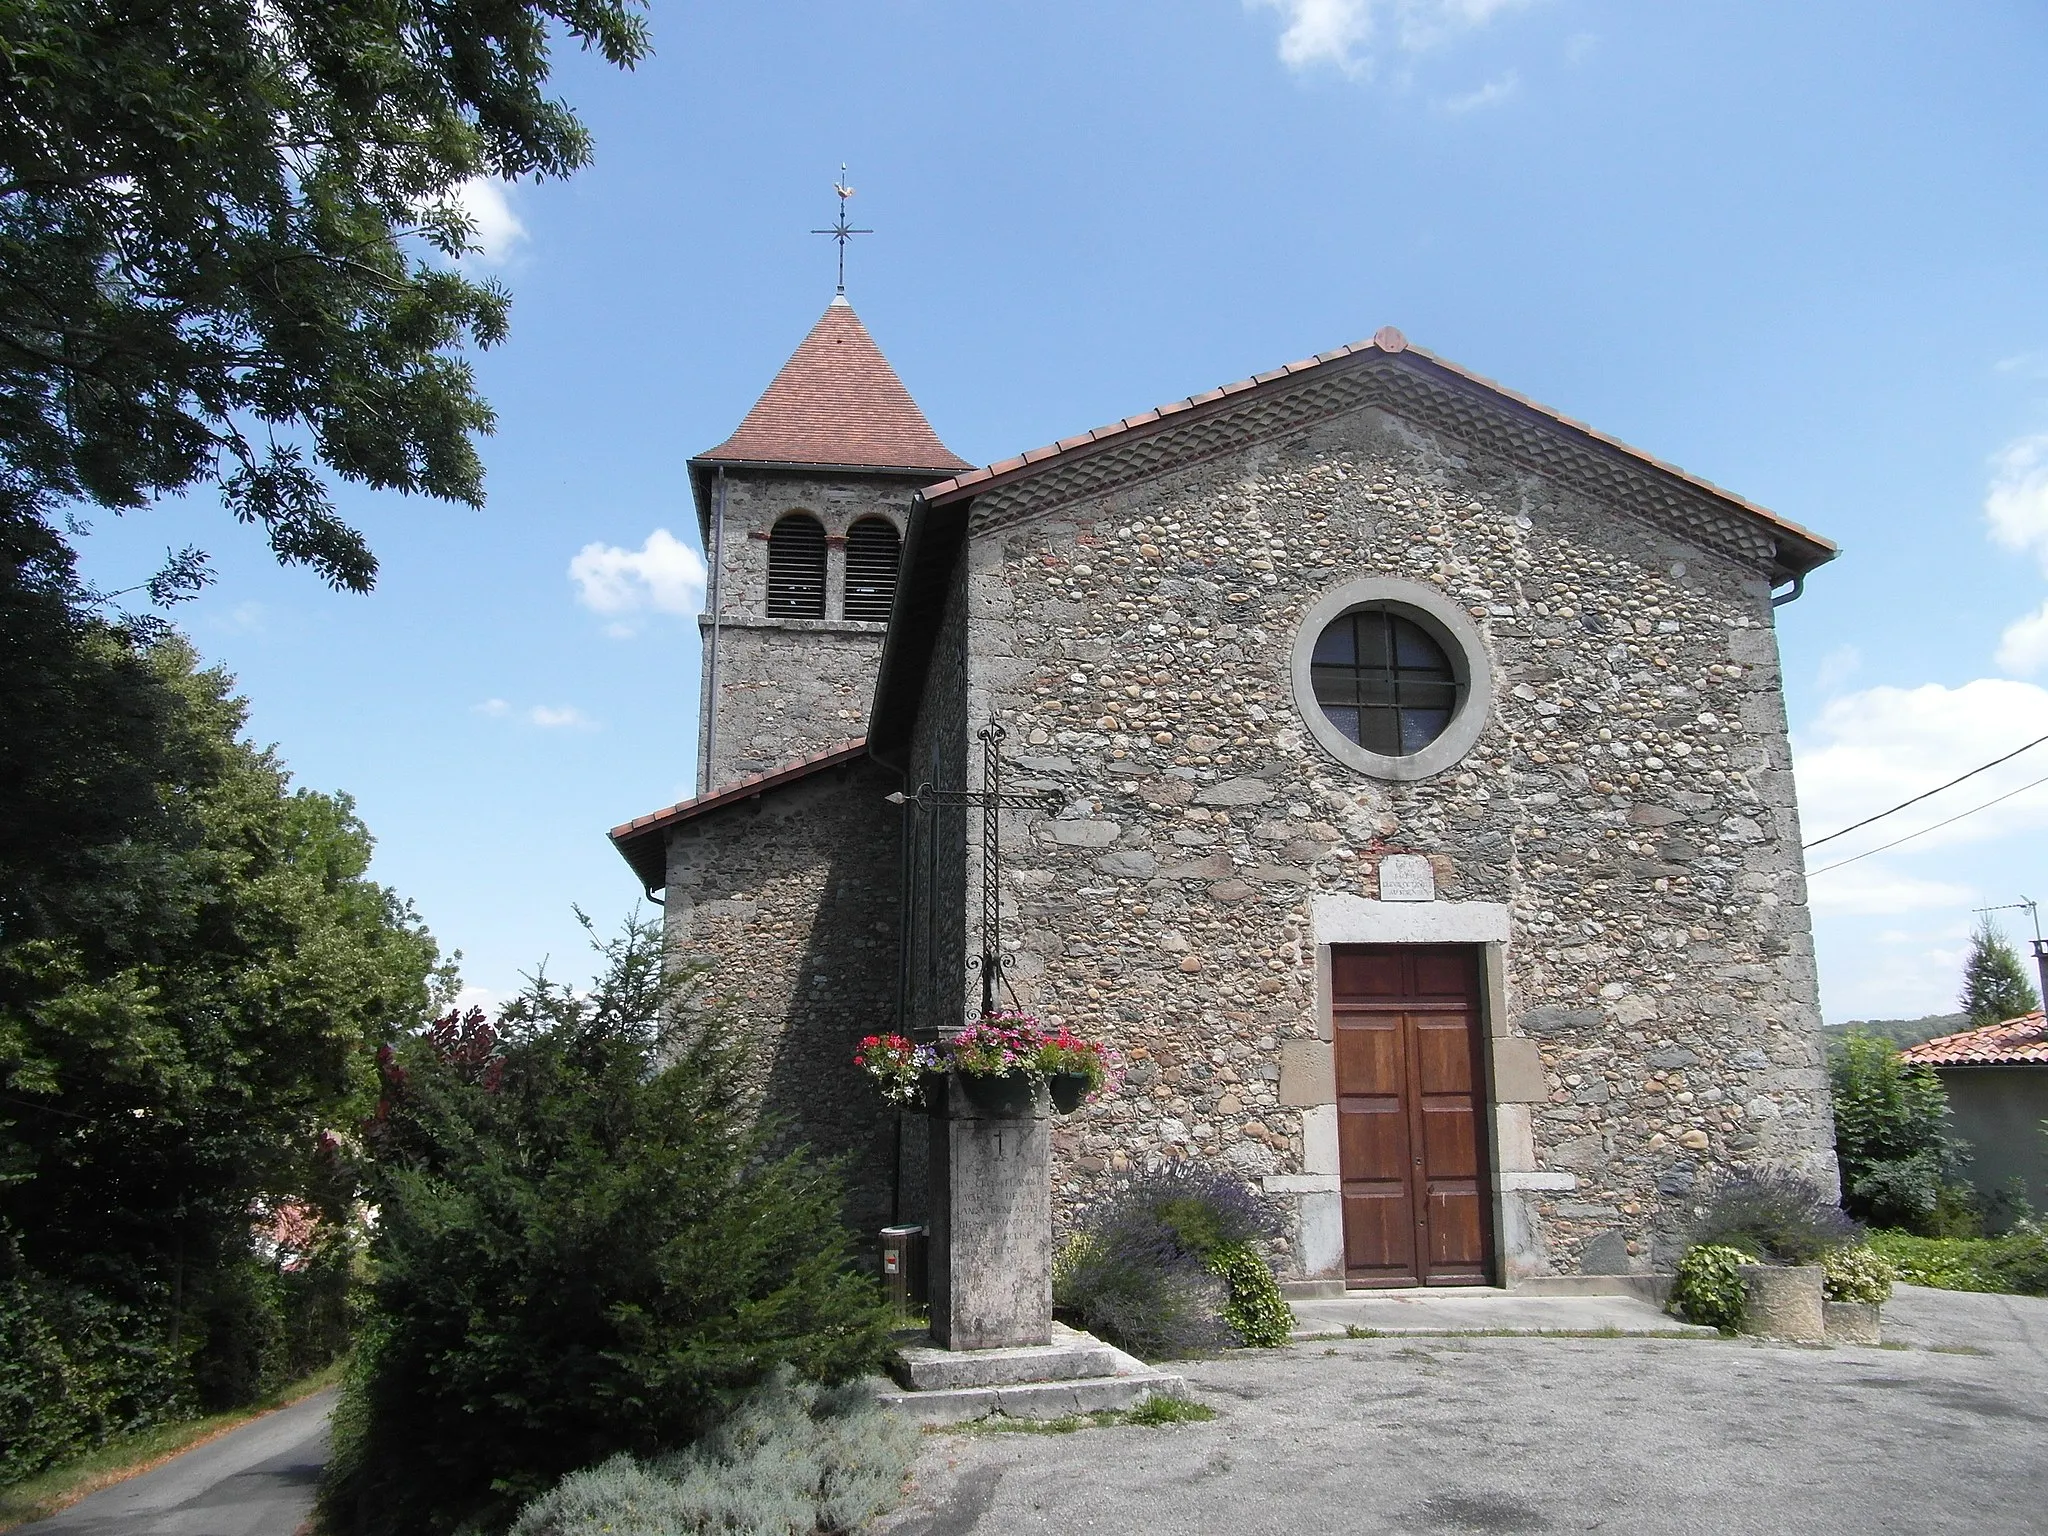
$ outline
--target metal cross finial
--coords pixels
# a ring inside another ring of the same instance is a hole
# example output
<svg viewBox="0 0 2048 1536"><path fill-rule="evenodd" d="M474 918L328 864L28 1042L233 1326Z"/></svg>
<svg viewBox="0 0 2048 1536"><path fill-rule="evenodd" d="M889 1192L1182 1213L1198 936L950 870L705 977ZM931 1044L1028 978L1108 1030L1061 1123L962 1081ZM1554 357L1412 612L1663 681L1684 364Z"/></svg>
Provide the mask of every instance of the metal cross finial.
<svg viewBox="0 0 2048 1536"><path fill-rule="evenodd" d="M839 201L836 221L832 227L812 230L811 233L833 236L837 244L837 294L843 298L845 292L844 266L847 242L854 236L874 233L872 229L852 228L848 220L847 205L855 190L846 184L847 166L842 162L840 176L833 186Z"/></svg>

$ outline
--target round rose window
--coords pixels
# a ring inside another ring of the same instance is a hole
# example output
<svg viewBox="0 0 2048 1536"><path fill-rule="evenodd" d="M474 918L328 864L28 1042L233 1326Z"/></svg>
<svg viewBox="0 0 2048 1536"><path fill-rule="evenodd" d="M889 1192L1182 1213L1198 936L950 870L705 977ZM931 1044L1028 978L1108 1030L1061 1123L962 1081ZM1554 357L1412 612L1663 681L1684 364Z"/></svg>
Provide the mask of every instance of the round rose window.
<svg viewBox="0 0 2048 1536"><path fill-rule="evenodd" d="M1382 608L1358 608L1340 615L1322 630L1310 658L1314 697L1327 719L1345 739L1372 753L1393 758L1417 753L1441 736L1452 721L1458 705L1458 678L1442 646L1416 621Z"/></svg>

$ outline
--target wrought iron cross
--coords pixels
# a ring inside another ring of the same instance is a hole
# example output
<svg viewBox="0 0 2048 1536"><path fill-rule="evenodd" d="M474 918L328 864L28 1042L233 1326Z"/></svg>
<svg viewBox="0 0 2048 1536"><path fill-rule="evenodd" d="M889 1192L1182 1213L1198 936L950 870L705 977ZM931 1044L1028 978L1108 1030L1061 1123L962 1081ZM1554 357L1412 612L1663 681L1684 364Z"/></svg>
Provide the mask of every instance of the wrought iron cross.
<svg viewBox="0 0 2048 1536"><path fill-rule="evenodd" d="M850 228L847 210L848 201L854 194L854 190L846 184L846 165L842 163L840 178L833 186L839 200L837 217L834 226L823 229L814 229L811 233L833 236L838 248L837 276L837 293L841 296L845 294L844 265L847 244L853 236L874 233L871 229Z"/></svg>
<svg viewBox="0 0 2048 1536"><path fill-rule="evenodd" d="M982 983L982 1013L994 1013L994 986L997 975L1006 963L1000 944L1001 865L999 831L999 811L1037 809L1057 813L1065 801L1059 790L1043 790L1033 794L1003 794L1001 785L1002 771L1000 748L1008 733L994 717L977 735L983 746L984 790L940 789L928 782L920 784L914 794L894 793L886 797L889 803L914 805L921 815L943 807L979 807L982 811L982 952L978 960Z"/></svg>

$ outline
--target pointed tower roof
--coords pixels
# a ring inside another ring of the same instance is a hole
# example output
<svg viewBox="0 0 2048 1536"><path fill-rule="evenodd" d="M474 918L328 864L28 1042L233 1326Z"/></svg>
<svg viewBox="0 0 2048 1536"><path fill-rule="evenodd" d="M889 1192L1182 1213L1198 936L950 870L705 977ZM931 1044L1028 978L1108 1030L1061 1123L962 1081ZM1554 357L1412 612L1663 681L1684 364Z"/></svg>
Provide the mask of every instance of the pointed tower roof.
<svg viewBox="0 0 2048 1536"><path fill-rule="evenodd" d="M698 457L698 464L736 463L795 464L932 473L934 478L971 467L941 442L842 294L834 300L729 439Z"/></svg>

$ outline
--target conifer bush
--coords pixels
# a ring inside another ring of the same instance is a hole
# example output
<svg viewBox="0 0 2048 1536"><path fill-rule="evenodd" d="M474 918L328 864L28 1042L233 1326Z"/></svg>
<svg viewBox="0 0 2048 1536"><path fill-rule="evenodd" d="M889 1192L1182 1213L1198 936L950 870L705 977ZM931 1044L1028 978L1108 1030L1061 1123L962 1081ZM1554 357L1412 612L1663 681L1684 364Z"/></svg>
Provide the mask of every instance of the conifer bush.
<svg viewBox="0 0 2048 1536"><path fill-rule="evenodd" d="M605 973L583 994L539 976L498 1021L451 1015L382 1060L384 1095L365 1137L373 1158L366 1176L379 1212L372 1248L374 1277L364 1342L338 1414L322 1507L331 1526L365 1536L431 1536L469 1526L493 1530L567 1474L625 1454L645 1459L691 1446L725 1419L728 1407L783 1366L806 1380L841 1383L874 1371L886 1354L890 1316L875 1280L856 1271L837 1178L801 1153L773 1154L773 1127L751 1122L741 1046L700 1015L677 1009L660 973L660 930L637 920L603 949Z"/></svg>

